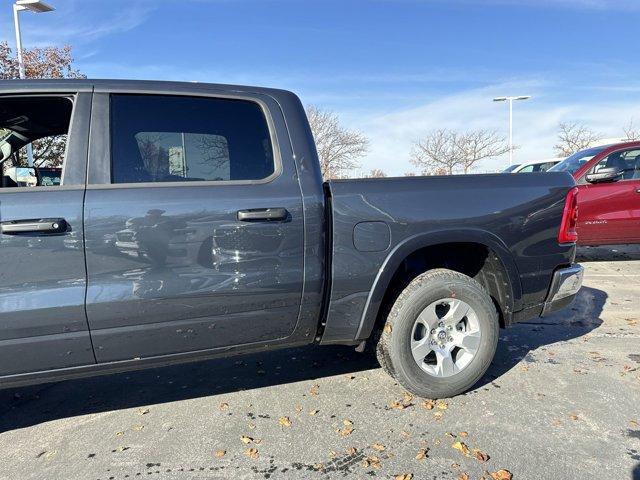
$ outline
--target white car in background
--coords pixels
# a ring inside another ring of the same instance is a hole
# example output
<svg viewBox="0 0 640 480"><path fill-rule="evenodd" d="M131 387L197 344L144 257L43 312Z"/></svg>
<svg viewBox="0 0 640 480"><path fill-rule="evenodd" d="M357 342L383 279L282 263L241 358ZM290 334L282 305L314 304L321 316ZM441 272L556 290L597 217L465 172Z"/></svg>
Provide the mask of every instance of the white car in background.
<svg viewBox="0 0 640 480"><path fill-rule="evenodd" d="M505 169L502 173L526 173L545 172L555 165L559 163L562 159L547 159L549 160L536 161L528 162L520 164L515 164L510 166Z"/></svg>

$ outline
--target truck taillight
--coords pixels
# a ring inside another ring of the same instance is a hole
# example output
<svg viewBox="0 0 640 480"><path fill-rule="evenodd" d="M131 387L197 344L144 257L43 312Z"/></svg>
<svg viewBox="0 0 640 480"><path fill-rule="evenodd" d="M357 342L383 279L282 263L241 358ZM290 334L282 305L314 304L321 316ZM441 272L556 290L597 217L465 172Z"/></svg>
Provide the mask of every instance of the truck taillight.
<svg viewBox="0 0 640 480"><path fill-rule="evenodd" d="M578 210L577 195L578 197L578 188L574 186L568 193L565 202L562 220L559 233L558 234L558 241L560 244L575 243L578 238L577 230Z"/></svg>

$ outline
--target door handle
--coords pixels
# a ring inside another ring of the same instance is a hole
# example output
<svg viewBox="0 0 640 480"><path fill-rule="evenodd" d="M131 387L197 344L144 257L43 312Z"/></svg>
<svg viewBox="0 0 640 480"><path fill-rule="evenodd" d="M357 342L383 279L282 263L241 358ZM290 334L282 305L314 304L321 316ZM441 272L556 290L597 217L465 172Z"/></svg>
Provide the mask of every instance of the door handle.
<svg viewBox="0 0 640 480"><path fill-rule="evenodd" d="M239 210L237 213L237 219L240 221L282 221L287 219L290 213L284 208L263 208L261 209L255 209Z"/></svg>
<svg viewBox="0 0 640 480"><path fill-rule="evenodd" d="M4 234L39 233L61 233L67 230L67 222L61 218L55 218L53 219L21 220L2 222L0 225L0 232Z"/></svg>

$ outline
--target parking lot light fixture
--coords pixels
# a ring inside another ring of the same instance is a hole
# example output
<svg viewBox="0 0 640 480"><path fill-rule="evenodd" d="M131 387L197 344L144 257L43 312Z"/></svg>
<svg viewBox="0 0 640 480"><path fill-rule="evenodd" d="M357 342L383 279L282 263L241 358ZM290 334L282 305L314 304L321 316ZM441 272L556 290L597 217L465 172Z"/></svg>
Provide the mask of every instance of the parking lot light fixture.
<svg viewBox="0 0 640 480"><path fill-rule="evenodd" d="M16 41L16 46L18 62L19 75L20 79L25 79L26 75L22 49L22 43L19 19L19 13L22 11L30 11L36 13L46 13L54 10L54 8L41 0L17 0L13 6L13 11ZM27 146L27 154L28 164L31 168L33 165L33 154L30 142Z"/></svg>
<svg viewBox="0 0 640 480"><path fill-rule="evenodd" d="M521 96L513 96L497 97L493 98L493 102L501 102L508 101L509 105L509 166L513 165L513 101L524 100L530 99L532 97L529 95L523 95Z"/></svg>

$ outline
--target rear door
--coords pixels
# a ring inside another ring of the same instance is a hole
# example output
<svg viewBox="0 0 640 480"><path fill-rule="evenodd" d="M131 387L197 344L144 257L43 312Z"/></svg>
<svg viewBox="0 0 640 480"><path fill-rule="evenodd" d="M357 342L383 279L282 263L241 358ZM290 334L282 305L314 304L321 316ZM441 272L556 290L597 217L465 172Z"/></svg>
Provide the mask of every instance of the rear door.
<svg viewBox="0 0 640 480"><path fill-rule="evenodd" d="M579 216L578 227L579 243L586 245L635 243L640 242L640 149L636 148L624 149L612 153L598 162L579 180ZM606 167L616 167L623 171L622 178L614 183L588 184L585 179L586 175Z"/></svg>
<svg viewBox="0 0 640 480"><path fill-rule="evenodd" d="M303 278L303 216L301 194L283 119L275 102L268 95L136 94L95 91L89 179L85 205L85 221L88 285L86 309L98 362L158 356L255 343L267 342L287 337L294 331L300 308Z"/></svg>
<svg viewBox="0 0 640 480"><path fill-rule="evenodd" d="M85 184L91 90L88 86L84 91L55 94L0 95L0 140L2 180L0 193L0 376L84 365L95 363L84 307L86 280L83 244L83 200ZM33 148L33 162L29 162L26 151L29 143Z"/></svg>

